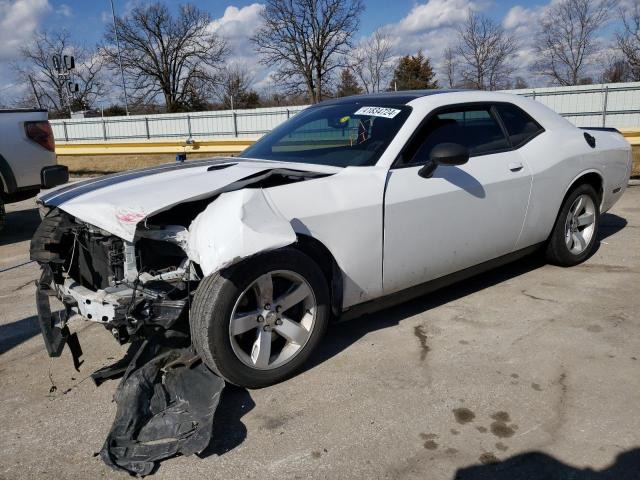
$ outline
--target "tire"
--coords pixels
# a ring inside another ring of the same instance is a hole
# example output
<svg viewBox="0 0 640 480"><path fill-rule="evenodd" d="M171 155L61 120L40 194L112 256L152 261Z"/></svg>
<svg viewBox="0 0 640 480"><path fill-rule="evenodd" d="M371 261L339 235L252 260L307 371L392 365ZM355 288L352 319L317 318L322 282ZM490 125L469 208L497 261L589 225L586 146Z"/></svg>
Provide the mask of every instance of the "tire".
<svg viewBox="0 0 640 480"><path fill-rule="evenodd" d="M0 231L2 231L4 227L5 223L6 214L4 202L2 198L0 196Z"/></svg>
<svg viewBox="0 0 640 480"><path fill-rule="evenodd" d="M560 266L573 266L583 262L593 253L597 240L600 215L600 197L590 184L580 184L567 194L561 208L546 247L546 257L548 262Z"/></svg>
<svg viewBox="0 0 640 480"><path fill-rule="evenodd" d="M297 372L308 359L320 342L327 328L330 312L328 283L321 270L310 257L293 248L285 248L256 256L222 272L217 272L203 280L195 293L190 320L193 345L207 366L230 383L246 388L261 388L283 381ZM263 298L273 298L273 305L264 305ZM248 319L250 327L242 333L235 333L244 330L244 319ZM292 306L287 305L302 295L307 295ZM273 294L269 297L267 291L270 278ZM301 340L296 342L286 338L282 333ZM263 349L263 341L270 345Z"/></svg>

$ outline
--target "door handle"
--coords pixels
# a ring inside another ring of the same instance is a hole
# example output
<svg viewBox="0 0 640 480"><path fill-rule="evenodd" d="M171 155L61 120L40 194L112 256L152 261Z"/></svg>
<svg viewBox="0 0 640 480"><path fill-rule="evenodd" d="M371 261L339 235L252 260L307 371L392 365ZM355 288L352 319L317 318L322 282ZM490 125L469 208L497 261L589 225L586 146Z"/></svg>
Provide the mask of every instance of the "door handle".
<svg viewBox="0 0 640 480"><path fill-rule="evenodd" d="M523 169L523 164L520 162L513 162L508 165L510 171L515 172L519 171Z"/></svg>

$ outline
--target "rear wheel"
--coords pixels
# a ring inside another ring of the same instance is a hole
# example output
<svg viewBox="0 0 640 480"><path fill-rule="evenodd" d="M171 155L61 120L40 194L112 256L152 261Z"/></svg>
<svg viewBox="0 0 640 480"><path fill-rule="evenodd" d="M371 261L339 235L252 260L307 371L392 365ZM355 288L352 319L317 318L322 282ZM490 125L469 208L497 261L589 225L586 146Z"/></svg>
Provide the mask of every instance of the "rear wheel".
<svg viewBox="0 0 640 480"><path fill-rule="evenodd" d="M259 388L279 382L293 375L309 357L320 341L327 327L329 312L327 283L320 269L309 257L295 249L287 248L257 256L222 273L217 273L204 279L195 295L191 318L191 327L194 346L207 365L231 383L244 387Z"/></svg>
<svg viewBox="0 0 640 480"><path fill-rule="evenodd" d="M599 223L599 197L594 188L588 184L582 184L573 189L567 196L562 206L547 246L546 255L549 262L555 264L563 266L571 266L581 263L591 255L595 246Z"/></svg>

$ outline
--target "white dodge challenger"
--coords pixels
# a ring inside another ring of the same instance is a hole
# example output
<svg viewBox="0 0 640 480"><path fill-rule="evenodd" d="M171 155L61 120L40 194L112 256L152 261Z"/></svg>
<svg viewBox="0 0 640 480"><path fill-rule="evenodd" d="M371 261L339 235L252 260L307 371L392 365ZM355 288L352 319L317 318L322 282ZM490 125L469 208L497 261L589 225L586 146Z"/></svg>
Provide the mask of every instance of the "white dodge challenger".
<svg viewBox="0 0 640 480"><path fill-rule="evenodd" d="M107 176L63 186L38 197L43 220L32 241L31 256L44 267L36 295L39 317L49 355L58 356L65 343L78 343L65 322L74 314L104 324L120 342L157 335L189 337L205 363L229 382L246 387L261 387L283 380L300 368L318 345L331 319L350 317L425 293L542 248L551 263L570 267L585 260L595 248L600 214L609 210L625 191L631 168L631 147L617 131L602 129L579 129L537 101L507 94L472 91L411 91L349 97L327 101L306 109L259 140L238 157L186 162ZM53 315L49 300L57 298L65 315Z"/></svg>

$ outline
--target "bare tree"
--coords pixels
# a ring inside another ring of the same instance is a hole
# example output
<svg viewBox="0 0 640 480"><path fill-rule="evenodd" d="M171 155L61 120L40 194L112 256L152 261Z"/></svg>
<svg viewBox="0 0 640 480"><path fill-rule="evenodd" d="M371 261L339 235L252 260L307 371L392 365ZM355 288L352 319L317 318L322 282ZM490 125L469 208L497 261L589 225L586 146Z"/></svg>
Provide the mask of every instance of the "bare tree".
<svg viewBox="0 0 640 480"><path fill-rule="evenodd" d="M367 93L379 92L384 89L392 72L393 68L391 58L392 44L389 36L380 30L376 30L371 37L365 40L352 52L353 60L351 64L351 68L359 79Z"/></svg>
<svg viewBox="0 0 640 480"><path fill-rule="evenodd" d="M561 0L552 4L541 18L535 44L536 59L532 67L533 71L549 78L553 82L563 86L576 85L583 82L587 70L597 59L597 54L600 48L597 38L599 31L608 20L610 13L616 4L618 0Z"/></svg>
<svg viewBox="0 0 640 480"><path fill-rule="evenodd" d="M65 30L58 32L41 32L37 34L33 42L21 49L19 61L13 66L20 80L25 85L30 85L26 97L21 100L21 104L33 106L38 104L50 111L52 116L58 116L67 115L71 104L71 109L76 110L90 108L106 91L104 76L105 59L97 51L73 44L70 40L70 33ZM53 65L52 56L74 55L75 59L75 69L69 78L61 78ZM71 94L68 88L68 81L78 84L78 92Z"/></svg>
<svg viewBox="0 0 640 480"><path fill-rule="evenodd" d="M455 52L460 62L460 76L464 86L484 90L496 90L507 85L514 70L511 60L518 47L517 43L514 37L506 32L502 27L489 18L472 11L470 11L465 22L458 30L460 39Z"/></svg>
<svg viewBox="0 0 640 480"><path fill-rule="evenodd" d="M187 104L193 101L194 94L204 91L212 91L217 79L216 75L227 52L225 41L210 28L211 19L209 14L190 4L180 5L177 16L173 17L166 5L159 3L140 5L134 8L128 16L115 19L121 47L122 65L125 71L127 87L136 102L150 102L159 97L163 98L168 112L183 110ZM104 49L112 67L119 68L114 29L111 25L105 35L107 44Z"/></svg>
<svg viewBox="0 0 640 480"><path fill-rule="evenodd" d="M629 67L631 80L640 81L640 0L635 0L632 8L628 10L621 10L621 15L623 22L623 31L617 34L617 43Z"/></svg>
<svg viewBox="0 0 640 480"><path fill-rule="evenodd" d="M446 78L448 87L452 88L456 86L456 72L457 68L458 60L455 50L450 46L445 48L443 54L442 69L443 73Z"/></svg>
<svg viewBox="0 0 640 480"><path fill-rule="evenodd" d="M516 76L516 77L511 88L516 89L524 89L529 87L529 86L525 79L521 76Z"/></svg>
<svg viewBox="0 0 640 480"><path fill-rule="evenodd" d="M321 101L328 88L332 74L336 68L346 66L343 56L351 45L353 35L359 26L359 17L364 8L363 0L266 0L266 6L262 13L263 25L251 39L262 58L263 64L277 67L276 79L292 93L306 92L313 103Z"/></svg>
<svg viewBox="0 0 640 480"><path fill-rule="evenodd" d="M251 88L253 80L245 68L235 65L225 67L220 76L220 81L217 89L217 96L224 107L229 109L240 108L254 108L258 106L259 102L259 95Z"/></svg>
<svg viewBox="0 0 640 480"><path fill-rule="evenodd" d="M614 56L610 59L601 75L600 82L603 83L615 83L633 81L633 74L632 69L628 62L623 58Z"/></svg>

